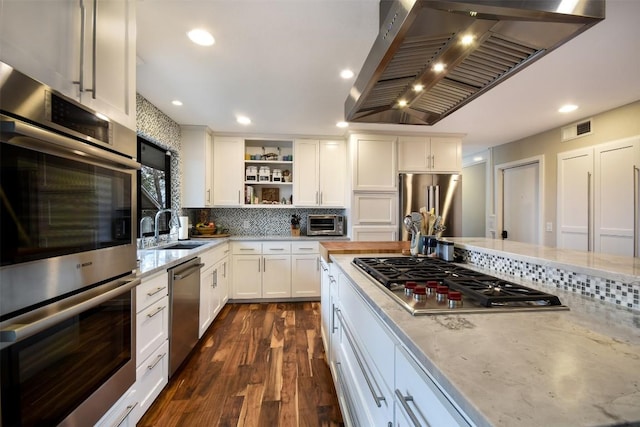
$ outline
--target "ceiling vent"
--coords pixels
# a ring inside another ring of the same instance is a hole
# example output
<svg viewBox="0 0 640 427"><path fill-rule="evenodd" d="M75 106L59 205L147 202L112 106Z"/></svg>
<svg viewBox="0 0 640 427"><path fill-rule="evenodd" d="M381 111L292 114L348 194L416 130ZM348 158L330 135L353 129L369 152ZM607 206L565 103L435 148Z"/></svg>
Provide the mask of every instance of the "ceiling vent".
<svg viewBox="0 0 640 427"><path fill-rule="evenodd" d="M563 142L585 136L592 134L592 119L587 120L583 121L566 126L561 129L561 141Z"/></svg>

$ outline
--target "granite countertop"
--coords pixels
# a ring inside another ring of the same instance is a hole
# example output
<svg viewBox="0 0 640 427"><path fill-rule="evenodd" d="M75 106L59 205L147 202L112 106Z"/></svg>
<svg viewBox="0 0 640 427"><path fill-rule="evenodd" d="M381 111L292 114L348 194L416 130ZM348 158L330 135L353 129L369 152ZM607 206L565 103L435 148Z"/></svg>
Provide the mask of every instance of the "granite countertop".
<svg viewBox="0 0 640 427"><path fill-rule="evenodd" d="M353 255L332 254L331 259L351 279L374 310L452 398L477 425L514 426L547 426L608 425L626 422L640 422L640 315L561 290L556 292L563 303L570 307L570 311L503 313L482 313L451 315L412 316L393 300L351 263Z"/></svg>

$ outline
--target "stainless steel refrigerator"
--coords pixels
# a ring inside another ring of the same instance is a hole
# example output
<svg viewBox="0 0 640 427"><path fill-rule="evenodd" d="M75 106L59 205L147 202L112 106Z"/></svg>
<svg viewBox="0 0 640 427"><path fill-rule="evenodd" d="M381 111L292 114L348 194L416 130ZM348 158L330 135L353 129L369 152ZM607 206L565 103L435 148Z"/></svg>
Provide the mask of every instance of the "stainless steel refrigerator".
<svg viewBox="0 0 640 427"><path fill-rule="evenodd" d="M403 225L403 218L413 212L419 212L421 207L425 207L428 212L433 206L436 216L442 216L442 221L446 228L442 233L442 237L449 237L460 236L462 232L462 221L461 174L412 174L399 174L399 232L400 240L410 240L410 235Z"/></svg>

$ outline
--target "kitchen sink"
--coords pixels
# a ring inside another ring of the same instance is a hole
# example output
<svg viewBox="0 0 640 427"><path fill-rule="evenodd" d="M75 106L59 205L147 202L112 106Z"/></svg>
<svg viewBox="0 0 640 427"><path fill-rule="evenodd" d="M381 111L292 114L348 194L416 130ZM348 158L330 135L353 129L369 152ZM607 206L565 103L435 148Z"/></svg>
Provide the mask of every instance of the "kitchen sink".
<svg viewBox="0 0 640 427"><path fill-rule="evenodd" d="M153 249L160 250L188 250L200 247L200 246L207 244L202 242L195 243L197 242L179 242L181 243L177 243L165 246L157 247Z"/></svg>

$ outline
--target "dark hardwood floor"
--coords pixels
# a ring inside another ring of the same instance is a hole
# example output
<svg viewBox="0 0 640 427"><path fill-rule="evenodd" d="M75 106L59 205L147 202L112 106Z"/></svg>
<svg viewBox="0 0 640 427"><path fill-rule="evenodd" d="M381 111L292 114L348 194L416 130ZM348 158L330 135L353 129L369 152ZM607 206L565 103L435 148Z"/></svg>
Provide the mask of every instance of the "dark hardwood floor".
<svg viewBox="0 0 640 427"><path fill-rule="evenodd" d="M171 379L158 398L137 425L141 427L156 426L310 426L344 426L331 376L326 360L320 332L320 304L316 302L298 303L227 304L183 365Z"/></svg>

